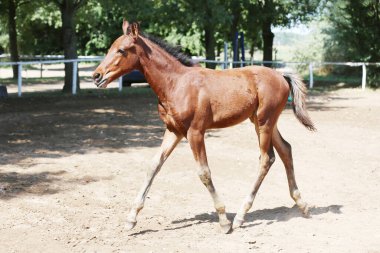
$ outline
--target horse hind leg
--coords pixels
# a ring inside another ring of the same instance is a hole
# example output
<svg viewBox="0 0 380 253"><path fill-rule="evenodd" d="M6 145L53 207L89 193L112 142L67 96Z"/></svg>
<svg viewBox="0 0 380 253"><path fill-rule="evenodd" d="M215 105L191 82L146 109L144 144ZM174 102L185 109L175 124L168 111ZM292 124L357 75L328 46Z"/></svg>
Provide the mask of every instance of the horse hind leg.
<svg viewBox="0 0 380 253"><path fill-rule="evenodd" d="M309 216L309 208L306 202L302 200L300 192L298 189L295 178L291 146L289 143L284 140L277 128L277 126L275 126L273 131L272 140L274 146L284 164L286 171L288 182L290 194L291 198L295 201L296 204L305 216Z"/></svg>
<svg viewBox="0 0 380 253"><path fill-rule="evenodd" d="M271 139L272 139L272 128L269 123L260 127L257 123L257 118L250 118L255 123L256 131L258 135L260 148L260 153L259 174L257 179L253 186L251 191L244 201L234 219L233 224L234 229L239 227L243 224L245 215L249 210L252 206L255 197L261 185L271 166L275 160L275 156Z"/></svg>

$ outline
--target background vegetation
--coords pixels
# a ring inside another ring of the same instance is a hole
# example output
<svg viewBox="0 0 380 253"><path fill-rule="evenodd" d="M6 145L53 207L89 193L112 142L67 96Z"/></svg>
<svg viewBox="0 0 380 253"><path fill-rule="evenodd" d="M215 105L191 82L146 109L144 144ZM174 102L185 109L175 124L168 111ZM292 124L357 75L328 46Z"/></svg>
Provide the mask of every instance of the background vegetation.
<svg viewBox="0 0 380 253"><path fill-rule="evenodd" d="M103 55L109 47L112 41L121 34L121 23L124 16L129 20L141 21L142 28L145 32L162 37L175 44L181 45L187 54L203 56L210 60L219 56L225 41L230 42L231 46L235 43L233 39L236 32L244 32L247 52L253 57L255 52L261 51L263 60L274 60L274 52L282 49L281 44L293 45L302 40L301 50L292 53L292 58L297 60L320 61L353 61L380 62L380 0L338 0L334 1L324 0L153 0L44 0L40 1L18 0L0 0L0 51L11 54L11 61L19 61L19 55L47 55L62 54L69 59L75 58L79 55ZM307 37L282 34L282 40L288 40L287 44L279 42L275 49L273 29L303 24L309 24L312 22ZM380 70L376 67L370 67L369 74L372 86L378 84ZM64 90L71 91L72 66L66 63L66 78ZM17 67L13 73L17 77Z"/></svg>

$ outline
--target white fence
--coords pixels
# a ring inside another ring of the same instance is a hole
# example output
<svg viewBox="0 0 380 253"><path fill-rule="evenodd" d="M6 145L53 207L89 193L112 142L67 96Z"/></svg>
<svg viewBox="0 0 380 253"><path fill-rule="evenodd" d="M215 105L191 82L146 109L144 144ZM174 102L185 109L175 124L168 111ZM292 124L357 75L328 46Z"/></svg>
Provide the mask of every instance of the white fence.
<svg viewBox="0 0 380 253"><path fill-rule="evenodd" d="M40 64L41 66L47 64L73 63L73 75L72 94L76 95L77 91L77 85L78 67L78 63L81 62L98 62L102 60L104 58L100 57L81 57L77 59L67 60L48 60L32 61L10 62L0 62L0 66L7 66L12 65L10 66L17 65L18 67L18 76L17 80L18 92L18 96L21 97L22 95L22 73L23 65L27 65ZM119 82L119 87L121 87L121 79Z"/></svg>
<svg viewBox="0 0 380 253"><path fill-rule="evenodd" d="M330 65L334 66L339 66L362 67L362 79L361 86L364 91L366 87L367 73L367 66L373 65L374 66L380 66L380 63L353 62L294 62L272 61L214 61L201 59L200 62L220 64L222 68L226 69L227 68L232 68L233 65L243 66L252 65L258 65L271 64L275 69L277 65L278 66L293 65L304 65L308 66L309 70L309 88L314 88L314 79L313 75L314 69L317 66Z"/></svg>
<svg viewBox="0 0 380 253"><path fill-rule="evenodd" d="M267 64L271 64L275 68L279 66L298 65L303 65L308 66L309 70L309 88L314 88L314 79L313 74L315 66L332 65L343 66L358 67L362 67L362 79L361 86L364 91L366 87L367 72L366 68L370 65L380 66L380 63L351 62L293 62L271 61L230 61L225 59L225 61L214 61L202 59L197 59L198 62L203 63L211 63L222 66L220 67L224 69L231 68L234 66L260 65ZM0 67L3 66L18 65L18 76L17 80L18 94L19 97L22 96L22 71L24 65L28 65L41 64L41 72L42 70L42 65L48 64L52 64L73 63L73 77L72 94L77 94L77 88L78 63L83 62L97 62L101 61L104 57L79 57L78 59L66 60L62 59L56 60L44 60L32 61L10 62L0 62ZM119 78L118 87L119 91L123 90L122 89L122 78ZM41 74L42 77L42 71Z"/></svg>

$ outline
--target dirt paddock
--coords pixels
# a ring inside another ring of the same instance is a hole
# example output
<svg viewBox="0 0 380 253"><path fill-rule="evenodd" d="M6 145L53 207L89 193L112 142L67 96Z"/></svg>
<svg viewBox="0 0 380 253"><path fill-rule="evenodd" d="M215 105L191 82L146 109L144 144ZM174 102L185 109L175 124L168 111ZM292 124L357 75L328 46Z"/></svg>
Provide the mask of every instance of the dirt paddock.
<svg viewBox="0 0 380 253"><path fill-rule="evenodd" d="M302 217L289 195L285 171L278 156L259 192L243 226L231 234L221 234L211 198L195 173L196 166L187 142L183 141L168 160L154 182L145 205L138 218L137 226L131 231L125 231L123 227L127 212L142 182L147 168L161 140L164 128L156 113L156 98L148 91L123 95L104 96L96 94L76 97L66 96L13 98L0 102L0 252L270 252L380 252L380 91L342 90L309 95L309 111L318 129L317 133L311 133L298 123L290 109L286 109L280 118L279 129L286 140L292 144L297 182L304 200L313 206L310 219ZM240 125L226 129L210 131L206 140L209 162L215 185L225 203L231 220L257 177L258 145L253 126L248 120Z"/></svg>

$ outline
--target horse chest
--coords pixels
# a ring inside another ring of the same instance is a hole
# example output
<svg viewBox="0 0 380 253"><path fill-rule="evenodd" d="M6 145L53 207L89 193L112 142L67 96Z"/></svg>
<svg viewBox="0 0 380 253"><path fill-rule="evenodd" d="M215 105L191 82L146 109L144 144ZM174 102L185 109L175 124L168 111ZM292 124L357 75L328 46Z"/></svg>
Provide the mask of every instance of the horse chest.
<svg viewBox="0 0 380 253"><path fill-rule="evenodd" d="M158 105L158 109L159 115L161 119L166 125L169 130L173 132L177 132L182 134L182 135L186 136L187 130L182 121L170 107L166 102L159 101Z"/></svg>

